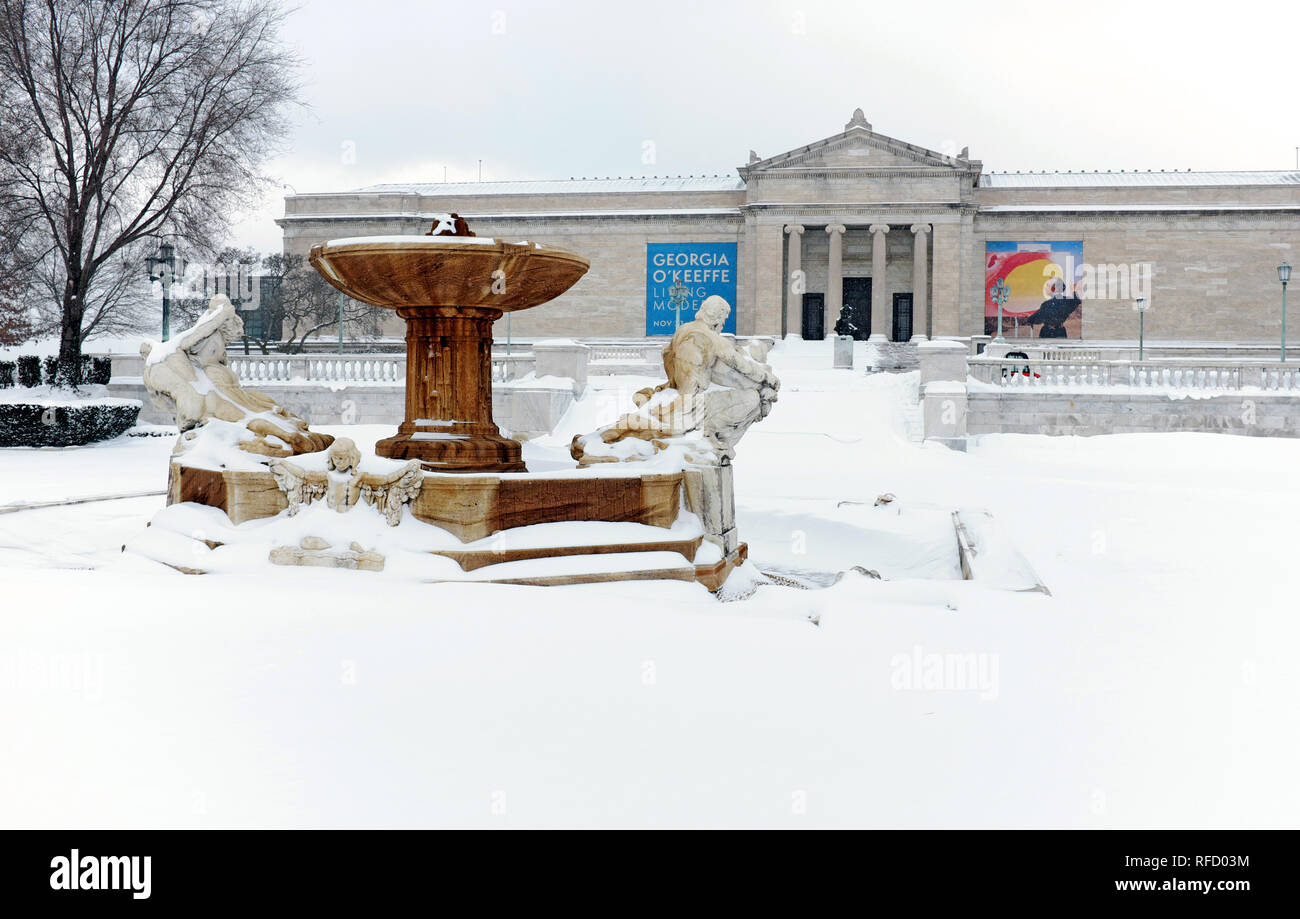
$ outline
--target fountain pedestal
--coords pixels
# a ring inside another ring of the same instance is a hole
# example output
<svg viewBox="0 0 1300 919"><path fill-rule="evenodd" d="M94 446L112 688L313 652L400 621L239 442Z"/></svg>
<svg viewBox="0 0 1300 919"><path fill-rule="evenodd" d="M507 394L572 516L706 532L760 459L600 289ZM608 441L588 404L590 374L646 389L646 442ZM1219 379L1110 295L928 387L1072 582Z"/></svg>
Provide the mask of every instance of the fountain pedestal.
<svg viewBox="0 0 1300 919"><path fill-rule="evenodd" d="M502 310L479 307L398 307L397 312L406 322L407 364L405 419L395 436L379 441L375 448L378 455L403 460L418 459L430 470L453 472L525 472L520 443L502 435L492 417L491 376L491 325L503 315Z"/></svg>

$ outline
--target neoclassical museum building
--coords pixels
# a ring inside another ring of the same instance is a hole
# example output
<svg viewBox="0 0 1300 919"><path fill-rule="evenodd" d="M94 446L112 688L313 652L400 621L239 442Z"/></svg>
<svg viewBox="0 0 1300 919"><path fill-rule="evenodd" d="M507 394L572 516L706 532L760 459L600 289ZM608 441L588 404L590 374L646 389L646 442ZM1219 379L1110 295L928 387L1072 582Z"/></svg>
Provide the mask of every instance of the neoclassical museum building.
<svg viewBox="0 0 1300 919"><path fill-rule="evenodd" d="M284 251L304 254L317 242L343 237L426 233L436 213L458 212L478 235L535 242L575 251L591 260L590 272L564 296L512 318L514 337L638 337L668 334L712 293L733 302L733 330L741 335L878 336L891 340L993 333L1000 312L1007 337L1110 340L1136 337L1136 299L1146 299L1146 336L1156 339L1207 341L1277 341L1281 324L1279 264L1295 260L1300 238L1300 171L1172 171L990 172L964 149L950 156L877 133L858 109L841 132L765 159L754 153L730 175L380 185L342 193L298 194L285 198Z"/></svg>

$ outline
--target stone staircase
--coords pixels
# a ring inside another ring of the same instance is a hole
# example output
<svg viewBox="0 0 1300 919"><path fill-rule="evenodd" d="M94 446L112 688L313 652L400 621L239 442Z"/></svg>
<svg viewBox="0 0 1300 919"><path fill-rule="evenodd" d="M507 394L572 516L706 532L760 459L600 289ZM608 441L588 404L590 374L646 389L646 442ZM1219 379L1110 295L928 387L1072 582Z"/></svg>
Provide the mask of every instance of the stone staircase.
<svg viewBox="0 0 1300 919"><path fill-rule="evenodd" d="M599 541L557 537L546 531L555 526L545 524L504 530L461 547L433 552L456 561L465 573L464 577L440 579L433 582L464 582L549 586L639 580L663 580L699 581L716 591L730 570L716 546L705 542L702 535L683 537L661 527L622 524L628 531L623 538L603 538ZM741 562L746 552L741 546Z"/></svg>
<svg viewBox="0 0 1300 919"><path fill-rule="evenodd" d="M696 579L696 566L676 551L641 551L637 552L595 553L537 557L502 562L477 568L462 579L456 579L457 583L471 582L539 586L554 586L634 580L671 580L692 581Z"/></svg>
<svg viewBox="0 0 1300 919"><path fill-rule="evenodd" d="M924 439L924 426L923 407L918 401L900 406L900 413L902 417L905 439L914 444L921 444Z"/></svg>

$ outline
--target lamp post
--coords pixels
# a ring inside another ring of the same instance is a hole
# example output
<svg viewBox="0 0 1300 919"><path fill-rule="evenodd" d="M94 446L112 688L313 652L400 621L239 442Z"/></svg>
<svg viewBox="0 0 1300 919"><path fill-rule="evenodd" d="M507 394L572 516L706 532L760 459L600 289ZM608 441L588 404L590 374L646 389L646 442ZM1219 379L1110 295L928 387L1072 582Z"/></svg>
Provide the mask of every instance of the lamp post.
<svg viewBox="0 0 1300 919"><path fill-rule="evenodd" d="M997 335L994 342L1003 344L1007 343L1003 334L1003 306L1009 298L1009 289L1003 278L998 278L995 283L990 289L990 296L997 306Z"/></svg>
<svg viewBox="0 0 1300 919"><path fill-rule="evenodd" d="M690 290L676 281L668 290L669 299L675 304L675 329L680 327L680 317L682 304L690 297Z"/></svg>
<svg viewBox="0 0 1300 919"><path fill-rule="evenodd" d="M343 355L343 334L344 312L345 298L346 296L341 290L338 295L338 323L339 327L338 338L338 354Z"/></svg>
<svg viewBox="0 0 1300 919"><path fill-rule="evenodd" d="M1139 312L1139 361L1144 360L1144 318L1148 305L1147 298L1139 296L1135 301L1135 310Z"/></svg>
<svg viewBox="0 0 1300 919"><path fill-rule="evenodd" d="M1291 273L1291 266L1285 260L1277 269L1278 276L1282 286L1282 313L1281 336L1281 361L1286 362L1286 291Z"/></svg>
<svg viewBox="0 0 1300 919"><path fill-rule="evenodd" d="M170 301L171 289L175 274L175 248L170 242L163 241L159 247L158 256L150 256L146 259L150 281L161 281L162 301L162 328L161 341L169 340Z"/></svg>

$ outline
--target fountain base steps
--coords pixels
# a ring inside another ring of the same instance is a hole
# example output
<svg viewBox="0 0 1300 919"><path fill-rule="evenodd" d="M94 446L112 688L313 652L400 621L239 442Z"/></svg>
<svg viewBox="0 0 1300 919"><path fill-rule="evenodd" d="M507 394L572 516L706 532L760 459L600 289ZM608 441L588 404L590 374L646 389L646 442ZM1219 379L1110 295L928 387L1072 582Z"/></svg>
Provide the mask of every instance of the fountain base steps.
<svg viewBox="0 0 1300 919"><path fill-rule="evenodd" d="M518 532L504 531L463 549L438 550L433 553L455 560L469 576L461 580L476 582L552 586L632 580L696 580L715 592L733 569L747 559L747 545L740 544L730 558L717 558L718 552L703 557L700 551L706 539L701 535L687 538L669 536L650 538L639 535L622 542L611 539L598 544L532 545Z"/></svg>
<svg viewBox="0 0 1300 919"><path fill-rule="evenodd" d="M480 568L458 582L509 584L533 586L557 586L637 580L669 580L692 581L696 579L696 567L676 551L643 551L612 554L596 554L546 557L504 562Z"/></svg>
<svg viewBox="0 0 1300 919"><path fill-rule="evenodd" d="M470 581L544 586L649 579L696 580L715 592L747 555L747 547L736 538L727 470L627 474L425 474L419 495L407 505L413 517L454 534L463 545L429 551L455 561ZM269 471L208 469L171 463L167 504L191 502L221 509L236 526L253 520L274 517L288 508L288 500ZM564 540L545 535L546 525L577 522L638 524L620 537L604 532ZM708 537L696 529L673 528L685 502L697 511ZM202 566L184 566L185 573L203 574ZM704 485L719 476L725 489ZM364 506L350 513L376 513Z"/></svg>
<svg viewBox="0 0 1300 919"><path fill-rule="evenodd" d="M465 572L471 572L486 568L495 568L516 562L571 557L592 557L606 555L628 556L649 553L674 553L680 557L679 561L693 562L703 540L702 535L691 539L643 539L623 543L611 542L581 545L499 547L490 545L472 545L462 549L436 550L432 553L455 560ZM511 535L509 530L481 542L490 544Z"/></svg>
<svg viewBox="0 0 1300 919"><path fill-rule="evenodd" d="M565 543L546 531L556 525L543 525L499 533L482 543L503 543L502 549L471 545L463 549L430 549L428 554L450 559L459 566L463 575L426 578L424 583L488 583L533 586L553 586L650 580L696 581L716 593L733 569L747 559L747 546L743 544L727 559L701 535L685 538L671 532L659 537L638 533L597 544ZM191 576L230 570L218 561L215 565L207 560L232 543L163 528L155 533L157 539L141 538L122 548ZM338 546L316 537L307 537L298 546L269 543L269 560L276 565L341 568L383 573L387 564L384 553L355 544ZM247 547L246 541L237 538L232 545Z"/></svg>

